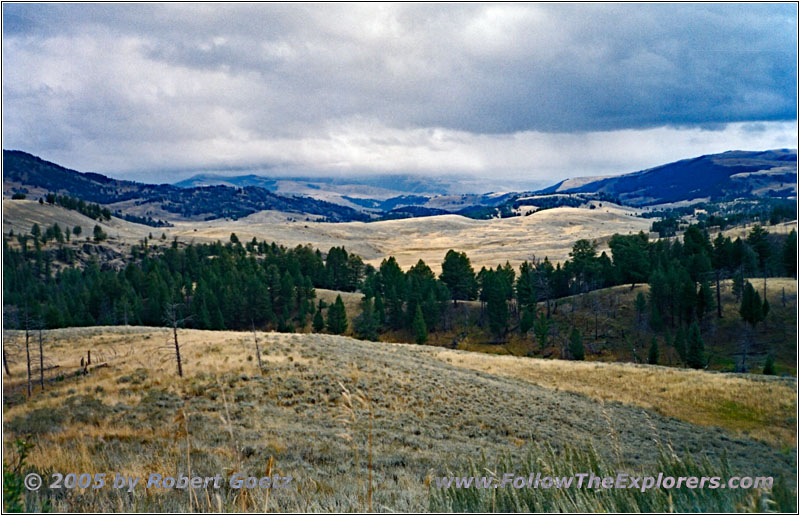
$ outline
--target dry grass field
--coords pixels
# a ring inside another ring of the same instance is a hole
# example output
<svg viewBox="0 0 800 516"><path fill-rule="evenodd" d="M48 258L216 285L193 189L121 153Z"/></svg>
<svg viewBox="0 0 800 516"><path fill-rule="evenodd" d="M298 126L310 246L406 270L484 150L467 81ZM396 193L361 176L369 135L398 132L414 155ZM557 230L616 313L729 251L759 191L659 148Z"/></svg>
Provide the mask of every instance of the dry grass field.
<svg viewBox="0 0 800 516"><path fill-rule="evenodd" d="M45 364L60 366L49 371L44 393L35 385L32 399L25 401L25 366L18 354L12 358L12 376L4 376L4 452L12 452L11 439L31 434L35 445L28 462L41 471L116 472L126 475L171 474L228 475L235 470L262 477L268 471L295 478L291 489L242 493L231 489L186 491L138 490L131 494L110 490L41 491L56 511L365 511L371 499L375 511L426 511L429 507L427 480L482 456L522 462L531 445L549 444L557 450L569 445L593 446L619 469L633 472L653 469L659 452L654 443L670 444L678 452L717 461L725 454L734 472L785 476L793 486L797 451L786 443L795 427L794 380L731 376L654 367L502 357L402 344L364 342L334 335L258 333L264 369L258 372L253 333L180 330L185 376L178 379L170 351L171 334L165 329L134 327L100 327L45 331ZM80 374L80 359L92 350L89 375ZM22 334L7 331L6 342L19 344ZM372 458L372 496L366 493Z"/></svg>
<svg viewBox="0 0 800 516"><path fill-rule="evenodd" d="M366 262L377 266L386 257L395 256L402 268L408 268L422 258L437 273L448 249L466 251L477 268L510 261L514 266L535 256L541 258L548 256L553 262L566 260L576 239L586 238L598 240L600 249L605 249L607 239L615 233L626 234L649 230L651 220L634 216L636 210L605 204L593 211L585 208L555 208L525 217L485 220L476 220L456 215L450 215L376 222L324 223L307 220L301 215L270 211L259 212L239 220L175 221L174 227L155 228L115 219L101 226L111 238L107 244L131 245L152 233L155 238L165 233L169 242L175 237L185 242L227 241L233 231L243 242L255 238L288 246L311 244L325 252L332 246L341 246L363 257ZM41 205L34 201L3 201L4 231L28 232L35 221L43 228L57 222L61 225L82 226L84 239L96 222L78 213L55 206Z"/></svg>

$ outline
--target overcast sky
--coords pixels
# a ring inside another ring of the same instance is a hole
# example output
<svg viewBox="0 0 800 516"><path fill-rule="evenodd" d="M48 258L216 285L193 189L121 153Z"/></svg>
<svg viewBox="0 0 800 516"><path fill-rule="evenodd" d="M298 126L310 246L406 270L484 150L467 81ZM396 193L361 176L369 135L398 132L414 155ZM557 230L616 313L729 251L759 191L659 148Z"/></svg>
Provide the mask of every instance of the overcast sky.
<svg viewBox="0 0 800 516"><path fill-rule="evenodd" d="M147 181L174 181L201 171L331 174L404 172L431 175L456 173L552 182L568 177L629 172L688 157L734 149L758 150L797 146L797 6L790 4L387 4L47 4L4 4L2 44L3 148L24 150L72 168Z"/></svg>

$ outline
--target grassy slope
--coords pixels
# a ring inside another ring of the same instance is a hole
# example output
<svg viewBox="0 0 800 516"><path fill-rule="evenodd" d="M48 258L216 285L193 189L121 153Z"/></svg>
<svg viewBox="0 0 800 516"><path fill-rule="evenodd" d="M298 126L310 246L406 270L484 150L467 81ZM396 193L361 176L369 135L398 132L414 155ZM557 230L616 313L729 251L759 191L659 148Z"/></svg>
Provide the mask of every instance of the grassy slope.
<svg viewBox="0 0 800 516"><path fill-rule="evenodd" d="M428 344L471 351L549 358L558 358L567 345L567 338L572 327L577 327L583 333L588 361L645 362L653 334L646 325L647 315L638 323L633 302L639 292L648 293L647 284L636 286L634 290L627 286L614 287L558 300L553 316L555 322L550 332L546 348L541 351L532 333L521 335L518 330L509 332L505 339L498 340L476 324L481 318L480 302L460 302L456 309L450 308L448 318L456 322L455 330L429 332ZM771 309L766 325L760 324L752 334L753 343L748 356L748 365L750 373L761 373L768 352L774 353L779 374L795 375L797 366L796 349L797 336L796 321L797 299L797 280L790 278L767 278L767 291ZM739 306L732 294L732 282L728 280L721 282L723 318L718 320L715 313L707 316L701 326L707 352L710 356L709 370L732 371L742 340L749 336L748 329L738 314ZM681 366L679 358L673 347L664 347L663 335L658 335L661 365ZM350 317L357 315L359 294L343 294ZM387 332L381 340L413 342L411 332ZM759 292L763 292L763 278L748 279ZM318 295L327 301L336 298L332 291L324 291ZM516 319L512 315L509 327L518 328ZM468 330L463 329L464 321L469 321ZM544 310L543 302L538 309Z"/></svg>
<svg viewBox="0 0 800 516"><path fill-rule="evenodd" d="M206 475L235 470L262 476L270 457L275 461L273 471L295 476L297 489L272 492L268 509L289 511L365 511L368 410L356 404L355 421L346 421L340 384L369 400L374 418L374 506L379 510L413 511L427 509L426 478L484 452L489 458L507 454L514 460L523 460L528 443L592 443L607 459L619 454L618 468L633 471L655 464L657 451L652 442L672 443L677 450L716 458L726 452L735 470L745 474L762 473L794 475L795 449L778 449L720 428L698 426L667 415L675 398L653 395L646 399L656 410L643 410L629 387L633 385L691 385L693 397L683 395L688 410L712 403L738 402L742 390L775 402L762 404L766 415L754 435L765 435L763 426L791 420L795 411L792 380L757 381L744 376L733 380L715 374L607 364L579 364L445 351L431 347L367 342L327 335L258 334L266 370L257 375L252 333L181 331L186 378L177 379L170 356L170 333L163 329L113 327L58 330L44 333L47 363L60 365L61 381L47 383L47 391L24 403L24 365L16 354L11 377L4 377L5 451L12 437L34 431L37 444L29 463L58 471L115 471L129 475L186 472L188 456L192 473ZM65 493L53 502L55 510L263 510L264 491L240 498L233 491L200 492L190 508L186 492L137 491L132 497L102 491ZM86 376L73 376L85 351L92 350L93 363L108 363ZM581 382L602 392L570 393ZM11 331L5 342L19 343L22 335ZM490 373L480 369L485 362L493 367ZM603 384L616 376L617 384ZM355 467L354 450L360 457Z"/></svg>

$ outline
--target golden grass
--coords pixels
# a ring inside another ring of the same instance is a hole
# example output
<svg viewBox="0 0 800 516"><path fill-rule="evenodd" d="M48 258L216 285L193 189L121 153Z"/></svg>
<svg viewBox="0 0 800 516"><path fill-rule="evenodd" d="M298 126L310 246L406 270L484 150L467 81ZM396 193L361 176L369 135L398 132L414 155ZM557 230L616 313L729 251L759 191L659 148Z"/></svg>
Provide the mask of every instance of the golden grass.
<svg viewBox="0 0 800 516"><path fill-rule="evenodd" d="M797 405L795 379L756 377L633 364L565 361L479 354L453 350L441 350L434 356L456 366L524 380L545 388L579 393L602 401L613 401L655 410L663 415L706 426L717 426L779 446L794 446L797 430L795 414Z"/></svg>

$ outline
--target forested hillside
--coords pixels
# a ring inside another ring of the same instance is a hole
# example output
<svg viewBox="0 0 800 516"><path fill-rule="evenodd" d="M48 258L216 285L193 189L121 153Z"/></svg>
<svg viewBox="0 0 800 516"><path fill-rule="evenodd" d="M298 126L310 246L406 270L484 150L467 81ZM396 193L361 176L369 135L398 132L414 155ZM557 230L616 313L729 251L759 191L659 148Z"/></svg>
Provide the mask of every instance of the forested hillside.
<svg viewBox="0 0 800 516"><path fill-rule="evenodd" d="M553 264L546 258L525 262L517 269L507 264L475 271L467 254L452 250L446 254L439 277L421 260L405 272L391 256L377 268L364 264L361 258L337 246L324 253L305 245L291 249L254 240L243 244L233 233L227 243L184 245L176 241L159 249L146 239L132 248L125 267L115 272L94 258L85 268L69 266L74 254L57 224L43 230L35 226L30 234L4 238L4 285L7 325L22 328L127 324L164 325L166 315L173 307L187 327L202 329L273 329L286 332L310 330L349 333L371 341L388 332L423 344L440 332L461 332L476 324L485 329L488 343L504 343L516 335L532 335L542 351L547 345L559 299L619 285L650 284L647 295L639 293L635 301L638 320L666 345L678 348L681 362L696 368L708 366L702 338L712 319L721 317L721 281L732 279L736 302L743 301L742 318L754 327L764 319L770 308L745 277L796 276L796 233L773 235L756 225L745 239L724 237L720 232L712 241L706 231L691 225L680 239L650 241L645 234L616 235L609 241L610 255L597 252L594 242L579 239L566 262ZM363 294L357 316L348 318L344 304L338 299L329 307L323 302L315 303L315 287ZM582 359L586 356L583 337L575 327L559 356ZM479 316L469 314L472 301L479 301ZM93 235L98 243L104 235Z"/></svg>

